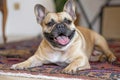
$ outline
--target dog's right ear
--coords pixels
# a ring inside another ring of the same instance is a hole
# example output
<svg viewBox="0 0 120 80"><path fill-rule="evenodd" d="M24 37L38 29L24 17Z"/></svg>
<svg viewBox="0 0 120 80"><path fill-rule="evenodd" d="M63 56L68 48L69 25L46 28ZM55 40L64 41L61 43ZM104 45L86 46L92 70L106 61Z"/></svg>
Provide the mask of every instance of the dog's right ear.
<svg viewBox="0 0 120 80"><path fill-rule="evenodd" d="M35 4L34 10L36 17L38 23L40 24L44 18L48 11L47 12L46 8L39 4L37 4L36 6Z"/></svg>

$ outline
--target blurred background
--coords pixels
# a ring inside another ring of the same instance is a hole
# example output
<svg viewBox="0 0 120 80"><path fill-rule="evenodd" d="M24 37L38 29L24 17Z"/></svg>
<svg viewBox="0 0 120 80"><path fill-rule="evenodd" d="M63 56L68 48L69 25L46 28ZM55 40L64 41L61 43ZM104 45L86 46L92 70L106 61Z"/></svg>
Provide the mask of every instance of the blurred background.
<svg viewBox="0 0 120 80"><path fill-rule="evenodd" d="M3 43L3 27L5 28L5 34L7 38L7 42L22 40L24 40L30 38L35 37L41 34L41 28L39 24L37 24L36 19L34 13L34 8L35 4L41 4L45 6L48 10L52 12L57 11L57 12L62 11L62 8L66 0L0 0L0 11L1 9L0 16L0 43ZM116 39L120 38L120 0L75 0L77 8L76 12L77 18L76 25L79 25L87 27L101 34L107 38L118 38ZM116 30L112 32L107 29ZM112 22L115 22L112 24L108 24ZM109 27L104 27L106 26L111 26ZM113 33L111 34L109 36L109 33ZM5 26L2 25L4 24L5 22ZM6 15L7 17L7 18L5 17ZM3 19L6 18L6 20ZM115 21L112 21L113 19ZM118 27L115 27L116 25ZM111 21L109 21L110 19ZM4 23L2 22L4 21ZM115 23L115 26L114 25ZM112 37L111 36L112 34Z"/></svg>

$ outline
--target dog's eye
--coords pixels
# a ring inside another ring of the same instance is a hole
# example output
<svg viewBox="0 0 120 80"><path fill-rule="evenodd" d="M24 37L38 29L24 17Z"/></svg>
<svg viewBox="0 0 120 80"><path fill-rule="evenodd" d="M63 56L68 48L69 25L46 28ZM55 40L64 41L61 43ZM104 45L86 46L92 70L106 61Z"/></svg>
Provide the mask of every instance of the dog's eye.
<svg viewBox="0 0 120 80"><path fill-rule="evenodd" d="M55 24L53 22L49 22L48 24L47 22L47 26L53 26Z"/></svg>
<svg viewBox="0 0 120 80"><path fill-rule="evenodd" d="M53 26L55 23L55 22L53 19L45 25L49 26Z"/></svg>
<svg viewBox="0 0 120 80"><path fill-rule="evenodd" d="M71 24L72 21L67 19L66 17L64 20L64 22L67 24Z"/></svg>

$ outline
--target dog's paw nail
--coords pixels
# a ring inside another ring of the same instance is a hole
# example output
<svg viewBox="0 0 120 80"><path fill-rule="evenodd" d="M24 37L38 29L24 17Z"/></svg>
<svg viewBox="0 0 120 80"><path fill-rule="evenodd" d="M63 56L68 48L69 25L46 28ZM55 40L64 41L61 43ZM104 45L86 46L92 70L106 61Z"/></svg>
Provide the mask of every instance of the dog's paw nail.
<svg viewBox="0 0 120 80"><path fill-rule="evenodd" d="M106 62L107 60L107 56L103 55L101 55L99 59L100 62Z"/></svg>
<svg viewBox="0 0 120 80"><path fill-rule="evenodd" d="M67 73L63 70L59 73L65 74Z"/></svg>
<svg viewBox="0 0 120 80"><path fill-rule="evenodd" d="M11 66L10 69L19 70L26 68L25 67L18 64L15 64Z"/></svg>
<svg viewBox="0 0 120 80"><path fill-rule="evenodd" d="M114 56L110 56L108 60L109 62L113 62L116 61L117 58L113 55Z"/></svg>
<svg viewBox="0 0 120 80"><path fill-rule="evenodd" d="M9 68L12 69L16 69L16 66L18 65L13 65Z"/></svg>
<svg viewBox="0 0 120 80"><path fill-rule="evenodd" d="M61 73L66 74L68 74L72 75L76 73L76 70L69 70L63 69L65 70L61 71Z"/></svg>
<svg viewBox="0 0 120 80"><path fill-rule="evenodd" d="M62 70L61 73L64 74L68 74L68 71L64 70Z"/></svg>

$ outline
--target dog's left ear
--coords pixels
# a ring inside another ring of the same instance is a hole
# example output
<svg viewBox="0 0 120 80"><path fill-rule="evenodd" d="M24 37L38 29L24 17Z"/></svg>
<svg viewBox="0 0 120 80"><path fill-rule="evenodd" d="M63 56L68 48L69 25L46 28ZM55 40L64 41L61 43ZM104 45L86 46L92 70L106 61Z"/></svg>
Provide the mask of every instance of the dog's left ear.
<svg viewBox="0 0 120 80"><path fill-rule="evenodd" d="M48 12L45 7L40 4L36 4L38 5L35 5L34 10L36 17L38 23L41 24L42 21Z"/></svg>
<svg viewBox="0 0 120 80"><path fill-rule="evenodd" d="M72 20L76 20L75 5L75 2L73 0L69 0L65 3L63 11L68 12L66 13L70 13L68 14L74 19Z"/></svg>

